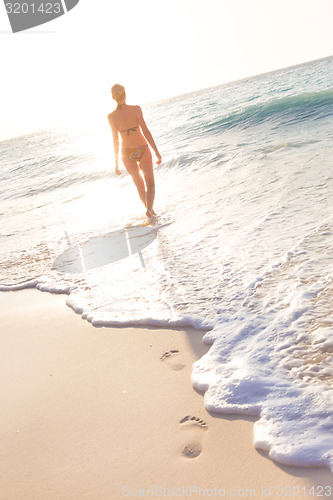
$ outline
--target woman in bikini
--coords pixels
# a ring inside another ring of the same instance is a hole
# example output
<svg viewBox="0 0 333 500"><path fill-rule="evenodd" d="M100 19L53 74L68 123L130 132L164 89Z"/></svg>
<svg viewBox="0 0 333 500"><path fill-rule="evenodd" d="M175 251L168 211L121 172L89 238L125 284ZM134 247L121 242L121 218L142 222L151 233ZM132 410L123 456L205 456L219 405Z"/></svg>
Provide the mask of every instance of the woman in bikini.
<svg viewBox="0 0 333 500"><path fill-rule="evenodd" d="M122 85L116 84L111 89L113 98L117 103L117 108L108 117L109 124L112 132L113 138L115 161L115 171L117 175L121 174L119 167L119 133L121 138L121 147L122 161L127 171L132 177L138 191L139 195L147 210L146 215L149 217L156 215L153 209L155 194L155 183L154 179L152 155L148 146L147 141L153 149L157 158L157 164L161 163L162 159L151 134L144 120L141 108L139 106L127 105L125 89Z"/></svg>

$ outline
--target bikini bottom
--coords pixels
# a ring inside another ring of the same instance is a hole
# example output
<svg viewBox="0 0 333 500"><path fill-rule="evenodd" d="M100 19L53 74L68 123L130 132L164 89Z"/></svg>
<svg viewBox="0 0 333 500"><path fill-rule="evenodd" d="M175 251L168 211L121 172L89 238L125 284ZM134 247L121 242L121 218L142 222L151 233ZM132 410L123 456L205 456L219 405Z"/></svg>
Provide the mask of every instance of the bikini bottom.
<svg viewBox="0 0 333 500"><path fill-rule="evenodd" d="M126 158L131 161L136 162L140 161L147 148L147 144L142 146L129 148L124 148L123 152Z"/></svg>

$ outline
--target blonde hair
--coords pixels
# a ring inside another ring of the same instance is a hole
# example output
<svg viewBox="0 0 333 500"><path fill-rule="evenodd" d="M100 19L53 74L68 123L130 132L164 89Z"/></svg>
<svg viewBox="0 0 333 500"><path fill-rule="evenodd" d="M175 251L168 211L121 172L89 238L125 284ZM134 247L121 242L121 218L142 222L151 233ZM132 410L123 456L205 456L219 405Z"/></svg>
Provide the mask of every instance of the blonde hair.
<svg viewBox="0 0 333 500"><path fill-rule="evenodd" d="M125 94L125 87L119 84L115 84L111 89L112 97L118 102L122 99Z"/></svg>

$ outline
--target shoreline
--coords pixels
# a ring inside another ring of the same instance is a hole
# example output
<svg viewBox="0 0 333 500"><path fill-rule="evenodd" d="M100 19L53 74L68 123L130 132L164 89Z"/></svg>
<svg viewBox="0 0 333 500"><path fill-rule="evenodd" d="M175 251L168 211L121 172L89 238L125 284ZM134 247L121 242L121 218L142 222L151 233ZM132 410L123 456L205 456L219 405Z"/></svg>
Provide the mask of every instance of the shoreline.
<svg viewBox="0 0 333 500"><path fill-rule="evenodd" d="M253 445L253 418L212 414L205 409L203 394L193 388L190 379L192 364L210 348L201 342L204 332L193 328L171 329L148 327L94 327L65 305L67 296L44 293L34 289L1 292L2 318L1 338L3 395L2 399L0 471L2 484L0 498L7 500L83 499L96 500L155 496L224 497L317 498L320 487L333 486L333 476L328 469L291 467L275 463Z"/></svg>

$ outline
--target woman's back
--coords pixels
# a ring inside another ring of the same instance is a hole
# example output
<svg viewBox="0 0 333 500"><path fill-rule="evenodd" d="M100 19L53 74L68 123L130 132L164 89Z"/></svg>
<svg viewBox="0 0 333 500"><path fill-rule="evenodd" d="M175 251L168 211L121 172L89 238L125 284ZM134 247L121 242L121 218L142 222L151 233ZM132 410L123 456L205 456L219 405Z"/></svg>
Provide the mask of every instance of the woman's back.
<svg viewBox="0 0 333 500"><path fill-rule="evenodd" d="M141 131L141 123L140 117L142 113L139 106L128 105L126 104L117 105L117 109L112 113L111 112L112 119L118 130L122 139L122 143L124 147L135 147L145 145L147 144L146 140L144 136Z"/></svg>

